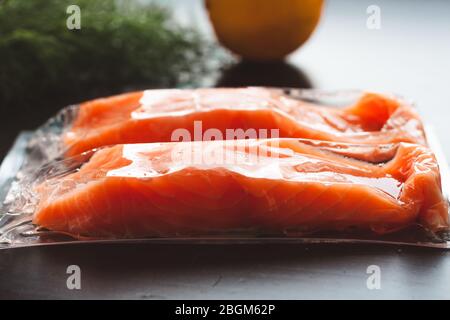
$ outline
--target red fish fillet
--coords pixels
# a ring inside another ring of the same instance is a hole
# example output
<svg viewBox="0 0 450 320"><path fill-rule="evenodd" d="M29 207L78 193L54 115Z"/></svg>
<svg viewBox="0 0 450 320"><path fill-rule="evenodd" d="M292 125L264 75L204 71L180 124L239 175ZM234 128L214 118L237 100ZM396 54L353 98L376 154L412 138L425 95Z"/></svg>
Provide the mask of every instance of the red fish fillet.
<svg viewBox="0 0 450 320"><path fill-rule="evenodd" d="M353 143L372 143L381 144L399 142L407 142L425 144L425 137L421 121L412 108L399 100L372 93L365 94L355 105L340 109L321 106L291 98L283 94L281 90L260 88L237 88L239 89L151 90L126 94L95 100L81 104L78 115L70 129L65 132L63 140L70 156L101 146L117 144L156 142L211 140L201 134L211 128L222 136L214 139L275 138L270 129L279 129L278 137L302 138ZM178 129L185 129L189 135L189 139L173 134ZM231 129L241 129L242 138L226 131ZM195 133L195 121L201 121L200 135Z"/></svg>
<svg viewBox="0 0 450 320"><path fill-rule="evenodd" d="M159 143L118 145L98 150L77 172L48 180L36 187L40 199L33 222L46 228L80 237L127 238L154 236L197 235L251 228L274 232L293 230L309 232L320 230L341 230L356 228L383 234L415 224L420 224L433 231L449 227L447 203L441 192L439 168L431 151L424 146L404 143L388 146L359 146L294 139L266 139L262 140L238 140L199 142ZM359 154L386 154L390 160L376 164L355 159ZM353 158L337 154L334 150L344 154L349 151Z"/></svg>

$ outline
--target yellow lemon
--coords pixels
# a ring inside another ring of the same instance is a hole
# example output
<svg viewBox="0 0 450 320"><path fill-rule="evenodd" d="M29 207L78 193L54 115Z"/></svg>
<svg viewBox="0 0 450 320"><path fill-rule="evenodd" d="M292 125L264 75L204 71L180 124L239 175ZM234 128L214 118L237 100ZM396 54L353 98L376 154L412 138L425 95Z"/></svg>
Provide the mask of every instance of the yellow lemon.
<svg viewBox="0 0 450 320"><path fill-rule="evenodd" d="M250 60L262 61L275 60L280 60L301 46L310 36L314 30L319 20L323 5L323 0L205 0L211 22L219 41L227 48L236 54Z"/></svg>

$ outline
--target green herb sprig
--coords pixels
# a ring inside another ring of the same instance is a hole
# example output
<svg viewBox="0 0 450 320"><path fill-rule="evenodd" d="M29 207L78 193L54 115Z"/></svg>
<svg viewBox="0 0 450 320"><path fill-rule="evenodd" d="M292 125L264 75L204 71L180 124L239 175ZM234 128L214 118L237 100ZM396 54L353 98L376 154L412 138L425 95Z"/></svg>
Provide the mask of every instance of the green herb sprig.
<svg viewBox="0 0 450 320"><path fill-rule="evenodd" d="M20 117L29 112L35 112L36 116L21 123L25 127L34 126L43 121L57 109L69 103L73 103L98 96L111 94L131 89L146 87L170 87L188 85L196 85L208 70L205 62L213 47L203 39L199 33L189 28L179 26L171 17L167 10L157 5L140 5L133 1L95 0L8 0L0 2L0 106L2 117ZM75 4L81 8L81 30L69 30L66 25L66 21L69 16L66 12L67 6Z"/></svg>

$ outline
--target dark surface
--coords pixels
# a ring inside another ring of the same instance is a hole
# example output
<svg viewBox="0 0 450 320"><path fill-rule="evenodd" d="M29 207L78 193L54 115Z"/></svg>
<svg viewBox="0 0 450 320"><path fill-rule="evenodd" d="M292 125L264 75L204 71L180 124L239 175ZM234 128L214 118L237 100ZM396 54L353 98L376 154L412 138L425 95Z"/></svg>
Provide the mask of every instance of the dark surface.
<svg viewBox="0 0 450 320"><path fill-rule="evenodd" d="M131 298L135 299L206 298L236 299L241 298L356 298L450 298L450 252L436 249L402 248L393 246L329 245L116 245L78 245L0 250L0 298ZM382 30L370 30L366 28L366 9L373 1L329 1L321 25L311 40L275 72L271 66L240 65L229 68L217 82L222 86L251 84L284 85L332 89L359 88L397 92L417 101L424 118L435 126L444 147L446 155L450 157L450 137L448 133L450 66L448 59L450 55L450 1L377 1L382 13ZM66 268L74 263L82 269L82 290L68 290L66 286ZM381 290L369 290L366 285L368 265L378 265L381 269ZM206 32L210 32L200 5L196 5L195 21ZM9 131L2 133L2 149L12 142L14 134ZM190 10L193 1L181 1L177 11ZM14 125L19 129L22 123L18 122Z"/></svg>
<svg viewBox="0 0 450 320"><path fill-rule="evenodd" d="M449 298L450 271L448 253L437 250L398 249L393 247L338 245L332 247L320 245L309 246L287 245L177 245L71 245L69 246L13 249L2 252L0 272L0 298L97 298L164 299L256 299L365 298ZM81 269L81 290L68 290L66 286L66 267L76 263ZM366 272L369 265L378 265L381 269L381 290L368 290L366 284L368 276Z"/></svg>

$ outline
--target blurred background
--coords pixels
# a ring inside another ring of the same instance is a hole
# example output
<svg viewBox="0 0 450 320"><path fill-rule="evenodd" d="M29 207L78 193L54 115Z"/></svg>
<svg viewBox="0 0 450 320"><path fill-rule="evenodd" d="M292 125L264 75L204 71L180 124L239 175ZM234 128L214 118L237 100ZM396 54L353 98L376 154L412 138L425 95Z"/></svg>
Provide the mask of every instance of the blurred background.
<svg viewBox="0 0 450 320"><path fill-rule="evenodd" d="M313 0L135 0L125 1L103 0L0 0L0 156L3 157L20 131L34 129L64 106L96 97L144 88L260 85L328 89L363 89L396 93L416 102L426 121L435 126L441 140L448 147L445 151L450 158L450 136L448 126L450 93L448 89L450 82L450 1ZM76 20L77 9L68 10L69 5L77 5L80 10L80 21Z"/></svg>

